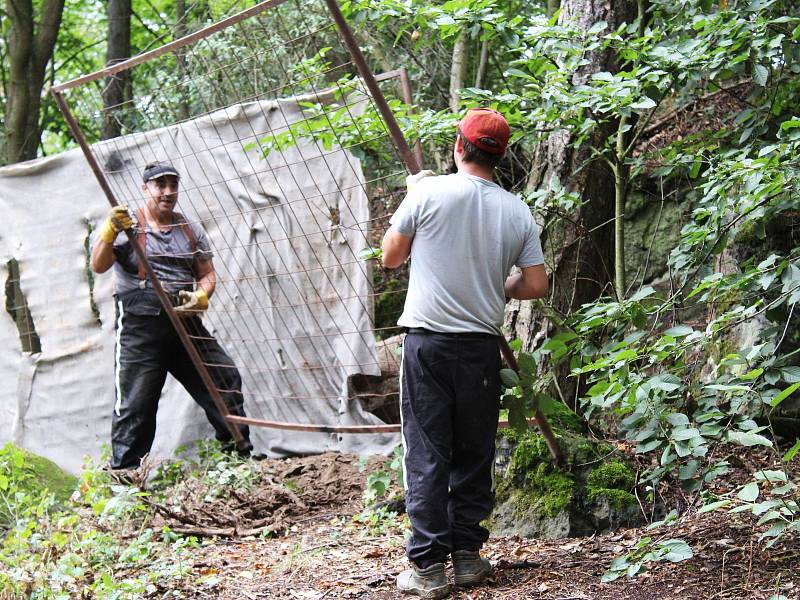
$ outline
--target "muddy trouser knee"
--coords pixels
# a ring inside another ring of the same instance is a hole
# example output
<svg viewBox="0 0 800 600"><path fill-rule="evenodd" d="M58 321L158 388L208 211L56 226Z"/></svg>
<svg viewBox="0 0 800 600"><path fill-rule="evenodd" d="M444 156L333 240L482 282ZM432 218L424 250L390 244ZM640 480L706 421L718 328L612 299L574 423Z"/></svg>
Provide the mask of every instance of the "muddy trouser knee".
<svg viewBox="0 0 800 600"><path fill-rule="evenodd" d="M213 336L207 330L198 316L185 321L186 328L202 361L206 366L213 382L230 414L238 416L245 416L241 376L233 361ZM183 346L179 344L169 363L169 372L182 384L192 397L204 410L210 424L214 427L216 438L225 444L233 439L226 421L215 404L211 395L199 375ZM249 428L245 425L236 425L245 439L249 441Z"/></svg>
<svg viewBox="0 0 800 600"><path fill-rule="evenodd" d="M171 336L171 328L166 330L158 317L137 315L126 313L119 302L117 308L115 334L115 403L112 414L111 435L112 454L111 461L112 468L131 468L138 467L143 457L150 451L155 434L158 403L167 372L162 355L164 346Z"/></svg>
<svg viewBox="0 0 800 600"><path fill-rule="evenodd" d="M404 342L401 378L401 410L407 509L413 530L407 544L407 554L410 560L422 568L444 560L453 550L478 550L488 538L488 531L479 524L491 513L494 499L492 478L500 392L500 360L497 337L486 334L455 334L409 333Z"/></svg>

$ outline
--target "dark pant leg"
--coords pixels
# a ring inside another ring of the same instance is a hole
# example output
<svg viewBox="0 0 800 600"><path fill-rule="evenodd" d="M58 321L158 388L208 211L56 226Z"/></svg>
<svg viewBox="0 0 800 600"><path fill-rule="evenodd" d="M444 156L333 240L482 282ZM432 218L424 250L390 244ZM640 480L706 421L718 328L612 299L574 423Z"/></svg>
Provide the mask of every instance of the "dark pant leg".
<svg viewBox="0 0 800 600"><path fill-rule="evenodd" d="M439 336L409 333L404 341L400 391L407 512L411 522L412 532L407 544L407 557L421 568L446 560L452 548L449 519L447 512L449 475L451 459L452 417L454 402L453 374L457 361L446 341Z"/></svg>
<svg viewBox="0 0 800 600"><path fill-rule="evenodd" d="M241 377L233 361L207 330L198 316L184 321L188 332L217 389L231 414L238 416L245 416ZM175 349L169 362L169 370L199 405L203 408L210 423L214 427L217 439L222 442L232 441L232 436L225 420L215 404L208 390L180 341L176 338ZM249 440L249 428L245 425L237 425L245 440Z"/></svg>
<svg viewBox="0 0 800 600"><path fill-rule="evenodd" d="M464 337L459 340L459 356L453 441L453 454L451 467L448 512L450 518L453 550L479 550L488 538L489 532L479 524L490 515L494 502L493 475L496 437L501 386L499 375L501 365L497 338Z"/></svg>
<svg viewBox="0 0 800 600"><path fill-rule="evenodd" d="M160 327L158 317L126 314L119 302L117 308L115 358L115 404L112 416L111 433L112 454L111 463L112 468L129 468L138 467L142 458L150 451L155 436L157 411L160 394L166 378L166 370L163 365L161 353L165 340L169 339L169 332Z"/></svg>

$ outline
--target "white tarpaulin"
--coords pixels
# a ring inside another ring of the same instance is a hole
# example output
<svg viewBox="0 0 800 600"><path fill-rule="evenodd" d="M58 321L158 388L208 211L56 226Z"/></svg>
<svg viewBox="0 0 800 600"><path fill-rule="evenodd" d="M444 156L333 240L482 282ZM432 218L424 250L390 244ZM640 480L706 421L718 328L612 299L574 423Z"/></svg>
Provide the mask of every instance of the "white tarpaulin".
<svg viewBox="0 0 800 600"><path fill-rule="evenodd" d="M270 420L331 425L374 425L382 422L347 398L346 377L354 373L379 374L374 338L370 331L371 291L369 269L355 257L368 243L363 231L370 218L360 162L350 154L305 143L265 158L252 143L300 118L297 101L285 100L232 107L180 125L100 143L94 149L120 201L141 205L141 170L152 160L170 160L182 174L178 208L190 221L201 221L211 240L219 282L205 321L240 368L244 382L245 408L249 416ZM13 441L75 472L85 454L97 457L109 437L113 395L114 314L111 273L95 277L93 293L101 319L92 312L85 245L90 229L98 226L110 208L82 154L77 150L0 169L0 256L6 281L8 260L19 261L20 281L43 350L35 355L21 353L18 329L8 313L0 321L0 367L5 385L0 392L0 439ZM337 435L252 428L255 451L278 455L336 450L352 452L386 452L398 441L397 435ZM169 457L177 446L214 435L201 410L171 377L161 395L154 457Z"/></svg>

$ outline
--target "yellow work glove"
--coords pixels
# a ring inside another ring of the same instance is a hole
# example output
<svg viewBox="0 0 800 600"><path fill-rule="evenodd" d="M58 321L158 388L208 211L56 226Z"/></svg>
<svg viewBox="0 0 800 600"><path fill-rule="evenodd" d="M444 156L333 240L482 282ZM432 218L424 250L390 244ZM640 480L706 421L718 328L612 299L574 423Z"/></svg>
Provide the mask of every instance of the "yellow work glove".
<svg viewBox="0 0 800 600"><path fill-rule="evenodd" d="M123 205L118 205L111 209L106 220L102 224L99 231L99 238L103 241L109 244L113 243L117 236L121 231L129 229L133 226L133 222L127 206Z"/></svg>
<svg viewBox="0 0 800 600"><path fill-rule="evenodd" d="M415 185L425 177L434 176L437 174L431 170L422 170L417 173L406 177L406 183L407 191L410 192Z"/></svg>
<svg viewBox="0 0 800 600"><path fill-rule="evenodd" d="M206 292L202 288L195 291L180 291L178 297L180 304L174 308L180 316L185 317L193 316L206 310L209 305L209 300Z"/></svg>

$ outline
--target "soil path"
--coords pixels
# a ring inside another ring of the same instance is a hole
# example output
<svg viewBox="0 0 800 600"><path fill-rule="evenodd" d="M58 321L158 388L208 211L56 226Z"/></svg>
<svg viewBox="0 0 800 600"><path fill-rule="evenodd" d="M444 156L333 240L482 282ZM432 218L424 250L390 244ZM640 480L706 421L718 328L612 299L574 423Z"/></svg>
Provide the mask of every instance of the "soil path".
<svg viewBox="0 0 800 600"><path fill-rule="evenodd" d="M637 529L590 537L549 541L503 537L490 539L484 553L497 566L494 576L482 587L454 591L452 599L475 600L488 598L561 600L740 599L800 598L800 548L795 540L766 550L757 543L757 532L749 518L718 514L684 516L677 524L650 531ZM357 458L328 454L297 459L264 461L264 471L292 475L297 496L303 500L303 510L283 511L281 519L286 529L273 538L209 538L194 552L190 572L179 589L158 590L158 597L241 599L299 599L368 598L378 600L404 598L395 589L395 577L406 565L402 545L404 525L402 516L391 519L359 519L362 509L360 497L365 475L357 470ZM614 557L631 549L644 535L657 539L682 538L692 546L695 558L681 563L657 563L636 579L623 578L603 585L599 579Z"/></svg>

